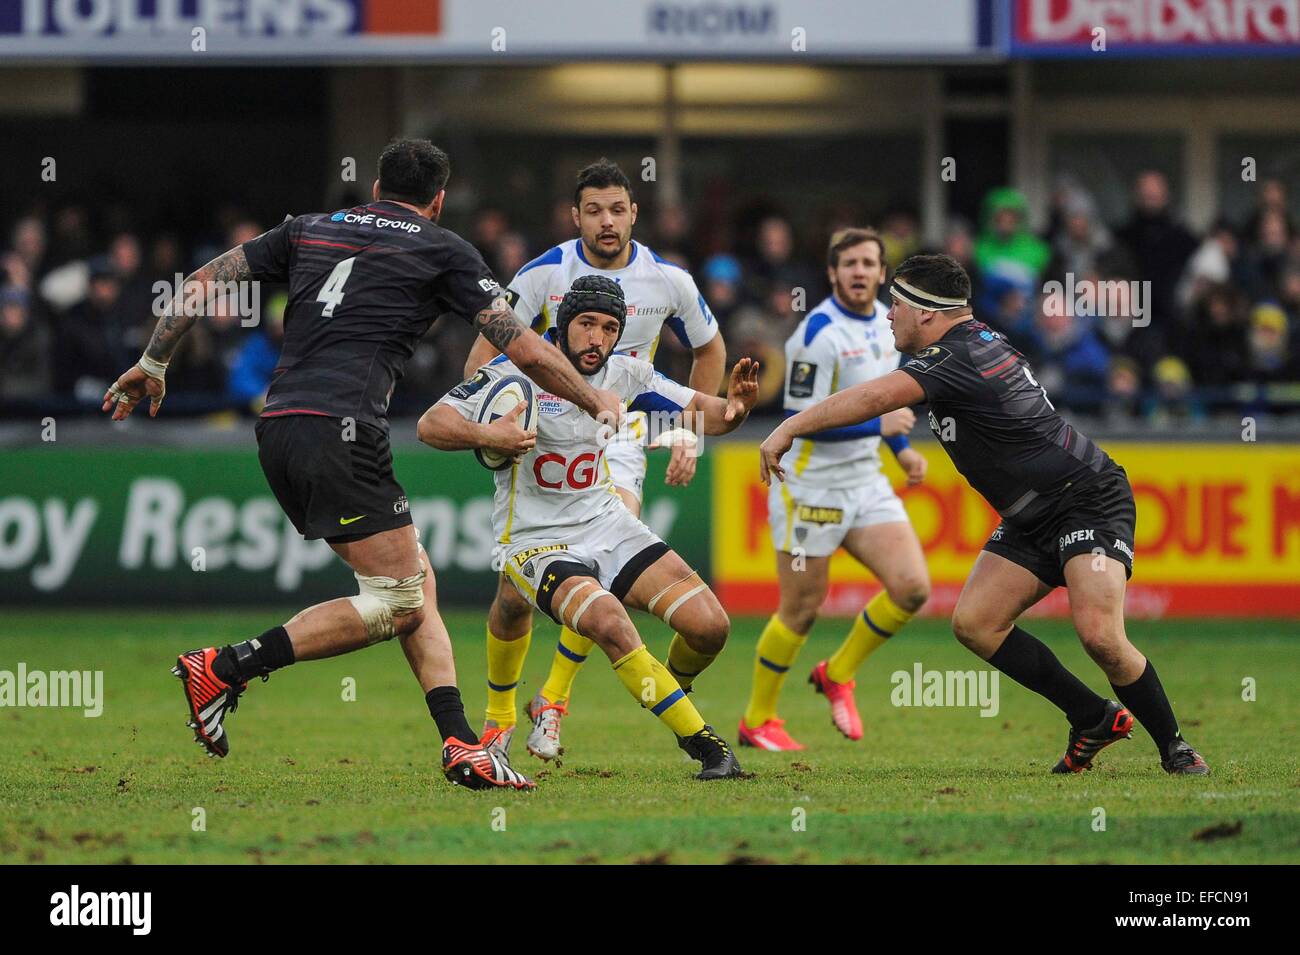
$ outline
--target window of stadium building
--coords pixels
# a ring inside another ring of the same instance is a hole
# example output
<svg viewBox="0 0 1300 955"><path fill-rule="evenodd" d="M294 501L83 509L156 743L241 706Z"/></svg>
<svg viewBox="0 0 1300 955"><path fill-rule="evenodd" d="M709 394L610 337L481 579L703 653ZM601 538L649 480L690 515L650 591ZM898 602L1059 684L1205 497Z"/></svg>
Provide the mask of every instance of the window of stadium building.
<svg viewBox="0 0 1300 955"><path fill-rule="evenodd" d="M1101 134L1091 131L1062 131L1049 137L1049 166L1050 183L1053 187L1071 179L1095 198L1101 218L1110 225L1121 226L1130 216L1132 184L1139 172L1155 168L1165 174L1175 205L1183 194L1185 183L1182 153L1182 137L1174 134Z"/></svg>

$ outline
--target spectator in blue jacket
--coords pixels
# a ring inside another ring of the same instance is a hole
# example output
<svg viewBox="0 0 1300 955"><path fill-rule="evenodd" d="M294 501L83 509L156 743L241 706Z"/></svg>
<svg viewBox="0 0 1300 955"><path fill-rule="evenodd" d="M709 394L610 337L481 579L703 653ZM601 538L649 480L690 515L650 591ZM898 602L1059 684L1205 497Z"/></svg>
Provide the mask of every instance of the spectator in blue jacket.
<svg viewBox="0 0 1300 955"><path fill-rule="evenodd" d="M248 338L237 350L228 375L226 392L229 400L243 409L256 413L260 411L275 368L279 359L283 337L283 319L288 295L277 293L268 299L262 310L262 321L254 328L249 330Z"/></svg>
<svg viewBox="0 0 1300 955"><path fill-rule="evenodd" d="M1099 413L1105 400L1110 359L1109 353L1091 327L1091 318L1073 315L1073 303L1060 293L1039 295L1036 319L1030 337L1022 344L1012 341L1028 353L1038 380L1048 393L1072 409L1088 413Z"/></svg>

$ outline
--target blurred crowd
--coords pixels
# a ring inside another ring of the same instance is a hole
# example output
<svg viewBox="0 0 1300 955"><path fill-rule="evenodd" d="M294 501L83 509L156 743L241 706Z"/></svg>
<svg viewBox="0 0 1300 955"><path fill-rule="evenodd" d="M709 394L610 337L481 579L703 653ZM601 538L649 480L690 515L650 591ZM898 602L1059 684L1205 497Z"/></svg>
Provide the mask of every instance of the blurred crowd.
<svg viewBox="0 0 1300 955"><path fill-rule="evenodd" d="M955 225L944 240L944 250L964 261L974 278L976 315L1005 333L1029 357L1037 376L1055 402L1074 411L1121 420L1136 418L1169 422L1193 420L1215 413L1254 414L1300 408L1300 239L1283 184L1273 179L1259 183L1259 202L1244 222L1216 221L1205 235L1195 234L1173 214L1166 176L1152 169L1136 176L1128 218L1112 228L1100 218L1094 197L1069 178L1056 184L1048 228L1041 236L1027 229L1025 198L1013 189L998 189L986 195L979 230Z"/></svg>
<svg viewBox="0 0 1300 955"><path fill-rule="evenodd" d="M1172 424L1212 415L1284 412L1300 405L1300 239L1282 182L1260 182L1257 205L1243 222L1217 221L1206 234L1196 234L1175 216L1165 175L1147 170L1133 182L1130 214L1122 223L1103 222L1095 199L1079 183L1063 178L1054 191L1049 226L1040 234L1029 228L1026 198L1009 187L985 195L979 223L951 220L939 248L926 247L916 215L897 209L874 223L885 238L890 266L918 251L945 251L963 262L973 277L976 316L1003 331L1028 358L1057 406L1122 424L1137 421ZM87 207L75 204L19 218L9 229L0 256L0 404L9 417L96 410L107 385L140 355L161 302L154 283L169 284L226 249L257 235L265 227L231 205L219 208L209 233L192 237L137 231L125 215L92 217ZM828 292L823 254L826 237L834 227L862 224L830 215L809 228L770 205L741 228L717 228L721 215L705 202L696 207L664 206L638 220L634 237L692 271L725 336L731 359L750 354L764 362L763 408L774 412L780 405L785 341L805 314ZM173 360L166 410L175 415L255 415L273 373L283 332L284 291L265 288L256 325L221 307L196 324ZM499 207L462 211L463 233L475 243L504 284L533 256L574 235L566 201L560 201L545 228L522 229ZM438 322L417 351L394 398L393 415L417 414L458 380L473 332L461 322ZM667 333L655 362L684 381L690 354Z"/></svg>

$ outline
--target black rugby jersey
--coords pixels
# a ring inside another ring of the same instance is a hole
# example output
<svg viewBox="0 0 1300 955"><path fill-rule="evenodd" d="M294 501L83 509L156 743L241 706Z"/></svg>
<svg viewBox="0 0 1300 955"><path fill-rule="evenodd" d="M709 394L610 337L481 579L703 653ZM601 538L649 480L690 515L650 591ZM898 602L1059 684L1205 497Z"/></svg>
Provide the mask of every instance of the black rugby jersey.
<svg viewBox="0 0 1300 955"><path fill-rule="evenodd" d="M390 395L419 339L441 313L452 312L469 322L503 292L476 249L464 239L394 202L382 200L347 210L293 217L242 246L254 279L289 283L282 352L269 391L263 416L310 413L349 418L386 428Z"/></svg>
<svg viewBox="0 0 1300 955"><path fill-rule="evenodd" d="M999 333L974 319L957 324L936 343L919 351L900 367L926 391L930 426L959 471L1009 525L1028 528L1052 511L1067 487L1114 465L1109 455L1085 435L1064 421L1036 380L1024 356Z"/></svg>

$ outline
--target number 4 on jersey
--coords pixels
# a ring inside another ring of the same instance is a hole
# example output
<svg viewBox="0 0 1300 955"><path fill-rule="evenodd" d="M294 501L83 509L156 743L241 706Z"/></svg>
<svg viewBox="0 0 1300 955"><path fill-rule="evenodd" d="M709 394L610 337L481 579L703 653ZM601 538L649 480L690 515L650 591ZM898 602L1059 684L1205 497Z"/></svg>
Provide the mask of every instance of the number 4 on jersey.
<svg viewBox="0 0 1300 955"><path fill-rule="evenodd" d="M1048 397L1045 387L1040 384L1034 377L1027 364L1024 369L1025 376L1032 386L1037 388L1041 391L1043 399L1048 405L1050 409L1055 410L1054 406Z"/></svg>
<svg viewBox="0 0 1300 955"><path fill-rule="evenodd" d="M322 313L322 317L331 318L335 309L342 301L344 297L343 289L350 275L356 256L341 260L331 272L323 284L315 301L326 303Z"/></svg>

